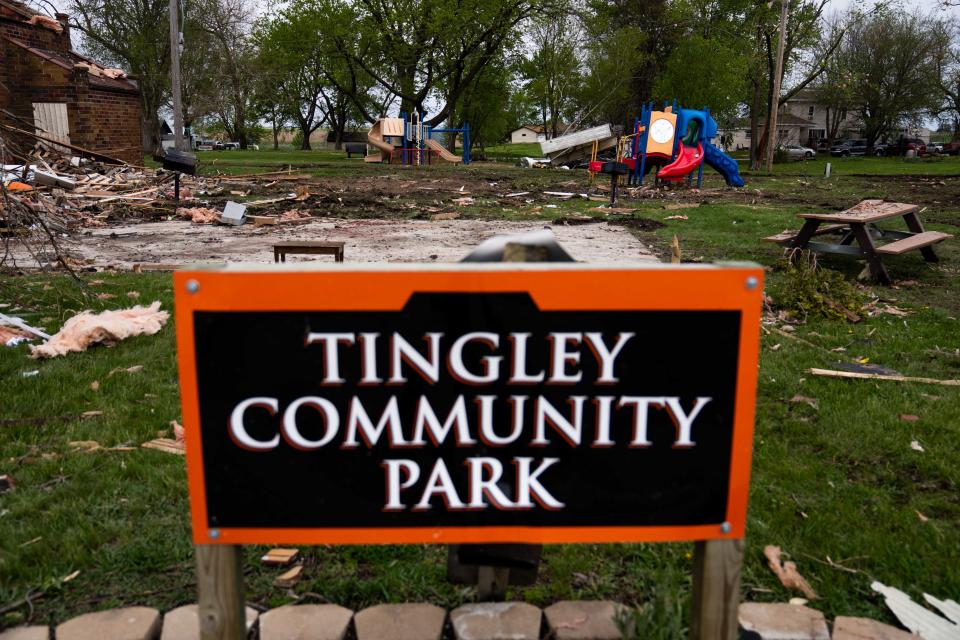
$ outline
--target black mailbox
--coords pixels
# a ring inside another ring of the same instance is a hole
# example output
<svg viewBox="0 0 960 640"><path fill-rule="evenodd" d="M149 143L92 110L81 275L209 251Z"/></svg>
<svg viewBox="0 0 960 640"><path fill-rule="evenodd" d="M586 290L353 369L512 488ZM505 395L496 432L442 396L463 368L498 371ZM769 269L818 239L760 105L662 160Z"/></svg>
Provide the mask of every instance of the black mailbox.
<svg viewBox="0 0 960 640"><path fill-rule="evenodd" d="M167 170L190 175L196 175L197 169L197 159L195 155L177 150L169 149L163 157L162 162L163 168Z"/></svg>

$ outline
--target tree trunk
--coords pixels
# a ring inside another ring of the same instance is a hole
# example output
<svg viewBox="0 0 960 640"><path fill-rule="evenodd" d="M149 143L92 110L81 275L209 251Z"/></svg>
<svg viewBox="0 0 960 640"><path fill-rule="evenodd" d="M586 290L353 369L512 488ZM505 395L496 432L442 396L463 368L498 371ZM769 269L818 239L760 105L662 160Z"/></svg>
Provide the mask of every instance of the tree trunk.
<svg viewBox="0 0 960 640"><path fill-rule="evenodd" d="M273 139L273 149L278 151L279 145L279 135L277 123L276 113L272 112L271 123Z"/></svg>
<svg viewBox="0 0 960 640"><path fill-rule="evenodd" d="M308 151L312 150L310 139L312 132L309 122L300 119L299 124L302 138L300 146L300 150L304 151Z"/></svg>
<svg viewBox="0 0 960 640"><path fill-rule="evenodd" d="M762 107L762 91L759 83L754 83L754 93L750 111L750 167L753 171L759 168L761 154L759 149L760 145L759 132L759 120Z"/></svg>

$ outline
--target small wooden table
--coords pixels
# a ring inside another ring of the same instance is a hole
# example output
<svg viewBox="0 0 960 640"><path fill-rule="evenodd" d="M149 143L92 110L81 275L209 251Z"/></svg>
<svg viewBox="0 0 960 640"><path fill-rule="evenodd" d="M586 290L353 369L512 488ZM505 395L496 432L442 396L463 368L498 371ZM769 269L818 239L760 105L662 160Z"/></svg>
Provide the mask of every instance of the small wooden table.
<svg viewBox="0 0 960 640"><path fill-rule="evenodd" d="M296 240L294 241L283 241L275 243L273 246L275 262L286 262L286 256L288 253L293 254L310 254L333 255L336 262L344 262L344 249L345 243L341 241L324 241Z"/></svg>
<svg viewBox="0 0 960 640"><path fill-rule="evenodd" d="M856 255L865 258L873 278L885 284L890 284L891 280L881 260L881 255L900 255L906 252L919 249L925 260L931 262L939 261L931 246L947 238L952 234L933 231L925 231L917 213L918 205L888 202L880 200L865 200L851 208L837 213L821 214L798 214L807 221L798 232L784 232L764 239L792 248L810 249L818 252ZM909 231L898 231L875 227L876 222L899 217L903 218ZM810 241L815 236L838 231L843 234L838 244ZM875 244L873 235L883 238L890 238L894 240L879 246ZM833 223L821 228L822 223ZM855 239L858 246L851 246Z"/></svg>

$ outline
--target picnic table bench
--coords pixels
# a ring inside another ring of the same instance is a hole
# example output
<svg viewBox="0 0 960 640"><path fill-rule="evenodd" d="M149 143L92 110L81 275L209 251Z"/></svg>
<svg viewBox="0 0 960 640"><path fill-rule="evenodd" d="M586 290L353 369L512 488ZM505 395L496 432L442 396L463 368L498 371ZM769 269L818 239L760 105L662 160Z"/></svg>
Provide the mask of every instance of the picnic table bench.
<svg viewBox="0 0 960 640"><path fill-rule="evenodd" d="M286 262L286 256L288 253L293 254L310 254L333 255L336 262L344 262L344 249L345 243L341 241L294 240L277 242L273 246L275 262Z"/></svg>
<svg viewBox="0 0 960 640"><path fill-rule="evenodd" d="M792 248L809 249L817 252L856 255L864 258L874 279L885 284L890 284L891 280L880 257L886 255L898 255L918 249L926 261L937 263L938 259L931 246L952 235L935 231L925 231L918 214L919 205L871 200L865 200L842 212L822 214L797 214L806 221L800 231L785 231L763 239ZM908 231L882 229L876 226L877 222L900 217L905 221ZM842 234L838 243L812 241L814 237L832 233ZM877 245L874 238L893 241Z"/></svg>

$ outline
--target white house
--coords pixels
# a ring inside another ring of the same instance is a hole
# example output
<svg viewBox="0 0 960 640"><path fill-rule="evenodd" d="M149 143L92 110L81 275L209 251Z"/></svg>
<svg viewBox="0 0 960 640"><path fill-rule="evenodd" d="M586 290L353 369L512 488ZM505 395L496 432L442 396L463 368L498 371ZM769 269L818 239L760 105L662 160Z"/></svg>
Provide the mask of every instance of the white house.
<svg viewBox="0 0 960 640"><path fill-rule="evenodd" d="M511 144L541 142L545 140L544 127L541 125L525 125L515 130L511 134Z"/></svg>

